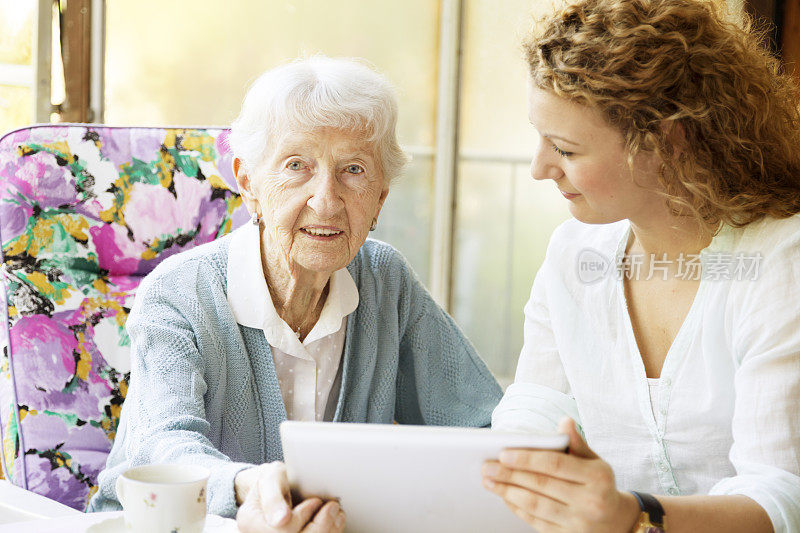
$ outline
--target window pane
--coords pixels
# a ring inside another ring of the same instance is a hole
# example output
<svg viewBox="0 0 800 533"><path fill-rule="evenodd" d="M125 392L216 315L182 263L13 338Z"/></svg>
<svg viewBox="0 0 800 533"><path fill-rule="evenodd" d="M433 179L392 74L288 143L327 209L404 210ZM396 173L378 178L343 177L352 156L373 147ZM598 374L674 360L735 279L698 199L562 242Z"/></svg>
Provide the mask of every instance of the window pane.
<svg viewBox="0 0 800 533"><path fill-rule="evenodd" d="M550 10L551 3L546 0L506 0L499 2L492 0L473 0L465 3L465 13L460 110L459 144L462 150L526 156L530 153L534 135L527 118L526 101L526 69L521 49L522 40L529 30L534 16L540 16Z"/></svg>
<svg viewBox="0 0 800 533"><path fill-rule="evenodd" d="M544 257L549 237L556 226L569 217L566 202L550 182L536 182L529 177L527 161L463 161L459 167L458 204L456 224L453 290L453 314L496 376L506 384L512 380L522 342L523 307L528 298L535 274Z"/></svg>
<svg viewBox="0 0 800 533"><path fill-rule="evenodd" d="M520 45L534 18L552 9L550 1L510 0L499 2L488 0L473 0L466 3L464 32L459 139L461 149L457 190L456 227L454 249L453 314L497 377L506 382L512 380L522 342L523 307L528 298L533 279L543 259L549 237L555 226L569 216L566 203L550 182L534 182L529 175L529 160L536 138L527 116L526 93L526 70Z"/></svg>
<svg viewBox="0 0 800 533"><path fill-rule="evenodd" d="M135 2L107 2L106 97L106 122L114 124L158 125L228 125L237 114L247 87L262 71L304 54L322 53L333 56L357 56L367 58L398 87L400 102L399 138L404 145L428 147L434 144L439 3L428 0L409 0L405 2L365 2L358 0L323 2L312 0L229 1L223 9L216 0L199 0L189 3L142 0ZM429 258L428 226L430 206L427 195L433 174L427 161L418 161L394 186L375 236L383 237L406 254L419 274L427 273Z"/></svg>
<svg viewBox="0 0 800 533"><path fill-rule="evenodd" d="M20 65L31 65L33 27L36 13L36 0L0 0L0 63Z"/></svg>
<svg viewBox="0 0 800 533"><path fill-rule="evenodd" d="M507 375L507 355L512 348L511 327L508 314L510 307L508 300L510 276L511 234L513 212L509 209L512 205L513 166L505 163L485 162L463 162L459 165L458 202L456 225L453 286L453 315L497 377Z"/></svg>
<svg viewBox="0 0 800 533"><path fill-rule="evenodd" d="M382 210L377 229L369 236L390 243L399 248L410 262L419 278L424 282L428 279L430 258L430 233L432 202L432 184L431 177L434 172L434 161L432 155L413 153L413 159L406 172L392 184L389 195Z"/></svg>
<svg viewBox="0 0 800 533"><path fill-rule="evenodd" d="M367 3L357 0L331 2L270 0L264 1L232 0L222 8L217 0L197 0L189 4L147 0L134 2L107 2L107 121L119 124L166 123L195 124L228 124L238 112L247 85L266 69L303 54L323 53L327 55L365 57L400 88L402 142L415 145L433 145L435 101L438 19L437 4L428 0Z"/></svg>
<svg viewBox="0 0 800 533"><path fill-rule="evenodd" d="M33 120L32 114L33 108L32 92L30 88L26 87L21 87L0 85L0 136L13 129L31 124Z"/></svg>

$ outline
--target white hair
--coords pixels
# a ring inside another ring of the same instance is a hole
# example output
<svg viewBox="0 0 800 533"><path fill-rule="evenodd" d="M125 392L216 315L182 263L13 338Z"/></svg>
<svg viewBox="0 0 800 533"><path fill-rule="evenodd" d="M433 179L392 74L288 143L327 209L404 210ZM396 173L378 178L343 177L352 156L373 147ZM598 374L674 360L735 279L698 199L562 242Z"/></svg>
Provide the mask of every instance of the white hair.
<svg viewBox="0 0 800 533"><path fill-rule="evenodd" d="M387 79L360 60L343 58L332 58L319 55L293 61L265 72L250 87L245 97L240 114L232 124L228 143L234 156L242 160L245 170L251 173L267 154L271 142L280 137L283 129L302 127L310 128L326 127L354 131L364 135L364 140L375 145L375 153L386 184L399 175L410 158L400 147L396 137L397 103L394 89Z"/></svg>

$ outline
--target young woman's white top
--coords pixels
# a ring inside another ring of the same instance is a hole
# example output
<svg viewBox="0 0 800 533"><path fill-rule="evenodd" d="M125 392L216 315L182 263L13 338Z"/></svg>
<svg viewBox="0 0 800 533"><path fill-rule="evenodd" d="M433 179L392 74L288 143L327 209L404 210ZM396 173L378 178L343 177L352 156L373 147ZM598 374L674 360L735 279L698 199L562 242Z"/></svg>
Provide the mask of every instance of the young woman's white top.
<svg viewBox="0 0 800 533"><path fill-rule="evenodd" d="M740 228L724 227L699 257L682 257L678 265L681 275L702 275L696 297L666 357L657 386L654 410L650 389L629 316L620 271L647 277L663 275L663 263L651 262L651 270L636 272L638 261L623 254L630 235L629 221L590 226L571 219L555 230L525 309L524 342L515 379L493 414L493 429L552 432L564 415L575 419L593 450L613 467L619 488L671 495L708 494L741 494L751 497L768 511L776 531L800 531L800 219L799 215L783 220L769 219Z"/></svg>

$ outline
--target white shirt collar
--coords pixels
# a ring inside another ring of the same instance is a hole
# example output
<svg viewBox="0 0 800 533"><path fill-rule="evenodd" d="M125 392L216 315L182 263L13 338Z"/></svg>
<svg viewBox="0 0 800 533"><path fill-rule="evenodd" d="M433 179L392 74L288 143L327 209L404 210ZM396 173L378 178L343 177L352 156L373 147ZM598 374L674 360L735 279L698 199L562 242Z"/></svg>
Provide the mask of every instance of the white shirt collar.
<svg viewBox="0 0 800 533"><path fill-rule="evenodd" d="M227 299L238 324L263 330L269 344L288 354L307 359L313 359L304 348L314 342L338 331L342 327L344 318L357 308L359 300L358 290L349 272L346 268L335 271L330 277L328 294L319 319L302 343L288 324L280 318L275 309L263 274L260 249L261 245L259 227L248 223L232 232L227 263Z"/></svg>

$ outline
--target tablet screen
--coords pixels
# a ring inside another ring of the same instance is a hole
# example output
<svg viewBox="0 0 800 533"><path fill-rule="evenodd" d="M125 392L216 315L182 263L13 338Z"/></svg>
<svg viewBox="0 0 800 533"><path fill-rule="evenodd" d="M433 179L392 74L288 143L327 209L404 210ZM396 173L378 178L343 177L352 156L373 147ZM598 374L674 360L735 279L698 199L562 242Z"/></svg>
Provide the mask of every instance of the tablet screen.
<svg viewBox="0 0 800 533"><path fill-rule="evenodd" d="M485 459L496 459L501 450L507 448L529 448L566 450L568 436L561 434L542 435L498 432L487 429L392 425L286 421L280 428L285 461L292 489L301 497L319 496L325 499L338 498L347 515L347 531L356 533L461 532L490 532L529 533L533 530L509 510L501 499L483 488L480 470Z"/></svg>

